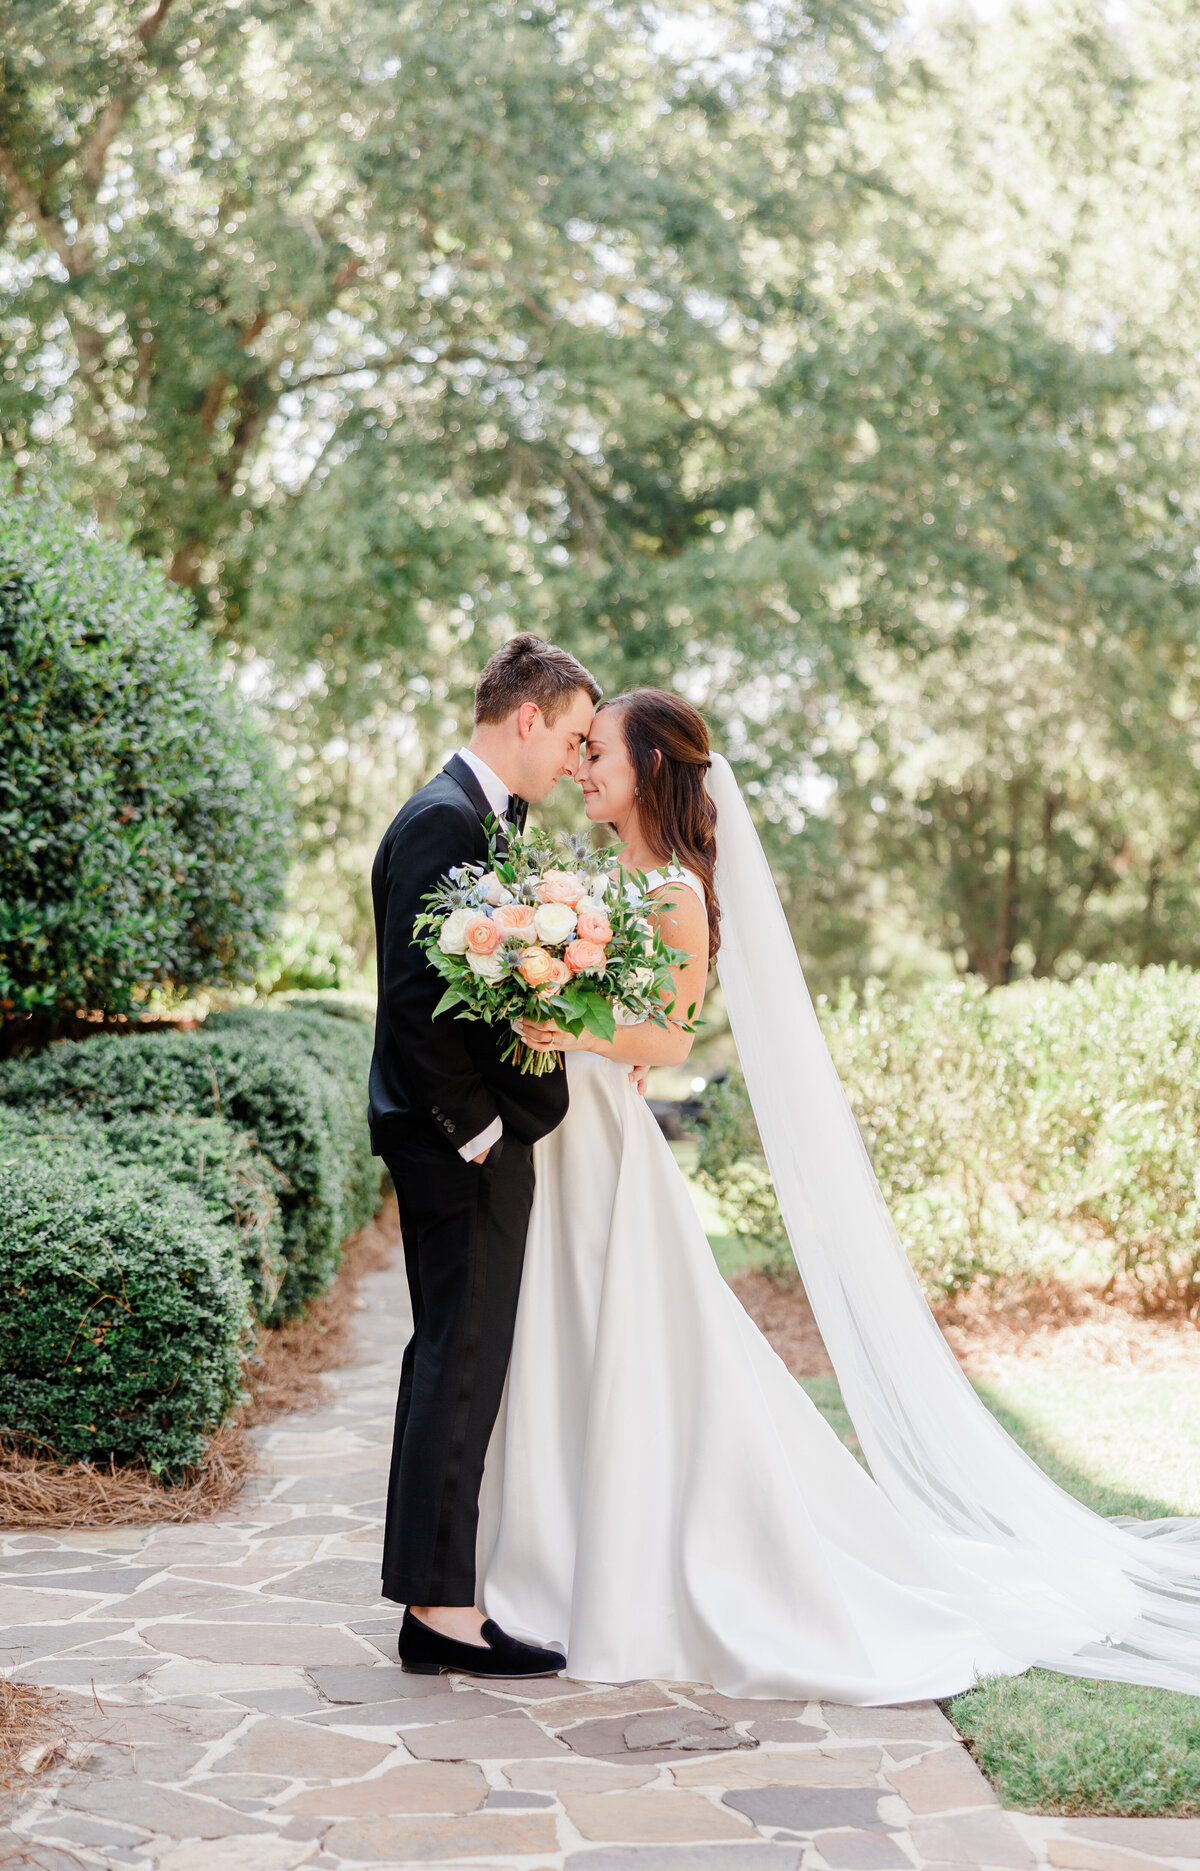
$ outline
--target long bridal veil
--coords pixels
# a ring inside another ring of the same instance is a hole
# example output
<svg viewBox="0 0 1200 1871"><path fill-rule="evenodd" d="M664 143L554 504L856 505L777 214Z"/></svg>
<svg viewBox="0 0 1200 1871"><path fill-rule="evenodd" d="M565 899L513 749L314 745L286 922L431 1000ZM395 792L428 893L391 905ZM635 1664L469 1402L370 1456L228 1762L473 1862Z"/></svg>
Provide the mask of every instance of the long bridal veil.
<svg viewBox="0 0 1200 1871"><path fill-rule="evenodd" d="M748 1091L791 1245L845 1402L875 1479L897 1510L947 1546L961 1571L978 1579L982 1597L1006 1587L1027 1608L1039 1604L1041 1630L1061 1629L1062 1649L1051 1646L1036 1661L1056 1671L1200 1693L1200 1520L1115 1521L1095 1516L1052 1483L1001 1428L972 1390L937 1328L906 1258L819 1025L765 855L729 763L715 755L707 786L718 812L716 880L723 924L718 973Z"/></svg>

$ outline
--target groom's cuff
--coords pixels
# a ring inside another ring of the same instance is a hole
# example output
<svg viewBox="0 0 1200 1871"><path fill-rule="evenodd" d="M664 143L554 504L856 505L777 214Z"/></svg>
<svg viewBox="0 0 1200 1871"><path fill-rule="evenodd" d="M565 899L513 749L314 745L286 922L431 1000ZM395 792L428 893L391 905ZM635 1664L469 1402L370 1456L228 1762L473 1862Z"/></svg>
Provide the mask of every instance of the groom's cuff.
<svg viewBox="0 0 1200 1871"><path fill-rule="evenodd" d="M500 1139L503 1133L502 1118L498 1115L482 1133L460 1148L459 1154L466 1161L470 1161L487 1150Z"/></svg>

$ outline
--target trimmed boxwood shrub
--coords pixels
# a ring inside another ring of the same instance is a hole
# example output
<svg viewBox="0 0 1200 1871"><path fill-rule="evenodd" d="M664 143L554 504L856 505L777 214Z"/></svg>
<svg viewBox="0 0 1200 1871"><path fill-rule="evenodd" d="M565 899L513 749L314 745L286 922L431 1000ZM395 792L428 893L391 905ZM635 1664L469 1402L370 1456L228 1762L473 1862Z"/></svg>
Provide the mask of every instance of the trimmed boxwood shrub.
<svg viewBox="0 0 1200 1871"><path fill-rule="evenodd" d="M378 1211L382 1170L379 1160L372 1157L366 1118L368 1078L374 1038L372 1019L359 1009L314 998L277 1008L240 1008L213 1013L205 1023L207 1034L237 1033L298 1047L331 1076L337 1099L337 1144L343 1172L343 1229L348 1234L367 1224Z"/></svg>
<svg viewBox="0 0 1200 1871"><path fill-rule="evenodd" d="M187 1191L172 1193L149 1171L121 1166L94 1151L63 1148L53 1163L30 1158L0 1162L0 1424L22 1444L62 1458L124 1463L144 1459L155 1473L168 1477L201 1460L206 1443L237 1398L250 1318L247 1286L223 1231Z"/></svg>
<svg viewBox="0 0 1200 1871"><path fill-rule="evenodd" d="M365 1118L365 1087L372 1040L367 1026L327 1015L251 1012L249 1017L194 1034L108 1036L54 1045L36 1057L0 1064L0 1103L30 1111L56 1107L79 1111L106 1122L131 1114L217 1118L244 1132L278 1172L285 1271L272 1318L284 1320L333 1281L343 1238L370 1219L378 1204L381 1168L371 1158Z"/></svg>
<svg viewBox="0 0 1200 1871"><path fill-rule="evenodd" d="M32 1014L52 1022L84 1009L118 1014L132 1012L153 983L179 988L254 980L273 930L289 858L290 818L271 745L220 673L207 640L193 622L189 601L164 575L44 490L15 494L10 473L0 473L0 1004L9 1019Z"/></svg>
<svg viewBox="0 0 1200 1871"><path fill-rule="evenodd" d="M286 1265L282 1249L282 1221L279 1201L282 1179L270 1161L254 1148L249 1136L216 1118L121 1113L107 1122L65 1107L24 1111L0 1105L0 1159L54 1163L65 1155L146 1168L165 1188L187 1188L198 1197L215 1223L231 1231L231 1247L240 1261L256 1316L265 1322L272 1317Z"/></svg>

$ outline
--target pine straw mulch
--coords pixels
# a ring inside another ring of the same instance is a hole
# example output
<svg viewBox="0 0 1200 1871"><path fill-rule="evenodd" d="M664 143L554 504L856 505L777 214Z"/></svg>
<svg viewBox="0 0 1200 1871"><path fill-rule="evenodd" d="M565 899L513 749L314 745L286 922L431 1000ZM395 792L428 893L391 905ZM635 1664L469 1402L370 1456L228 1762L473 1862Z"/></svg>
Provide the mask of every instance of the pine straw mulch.
<svg viewBox="0 0 1200 1871"><path fill-rule="evenodd" d="M289 1411L315 1407L326 1393L322 1373L347 1362L353 1353L353 1324L358 1284L366 1274L387 1266L400 1241L395 1199L389 1199L377 1218L345 1244L339 1276L330 1290L310 1303L301 1317L277 1329L261 1333L246 1370L247 1395L233 1419L212 1438L203 1464L173 1484L163 1484L143 1466L120 1467L81 1462L62 1464L0 1445L0 1531L41 1530L188 1521L207 1517L229 1506L257 1466L256 1452L245 1431Z"/></svg>
<svg viewBox="0 0 1200 1871"><path fill-rule="evenodd" d="M28 1788L36 1776L52 1763L67 1738L68 1723L59 1698L53 1692L0 1678L0 1816L8 1813L18 1793ZM28 1866L33 1870L39 1863L36 1847L9 1834L1 1840L5 1867Z"/></svg>
<svg viewBox="0 0 1200 1871"><path fill-rule="evenodd" d="M1200 1339L1196 1321L1171 1311L1147 1312L1137 1291L1110 1296L1102 1289L1046 1280L1036 1286L999 1294L982 1288L935 1307L935 1317L960 1364L969 1376L996 1376L1030 1364L1065 1375L1106 1367L1144 1373L1196 1370ZM785 1284L757 1271L742 1271L729 1280L740 1301L794 1376L826 1376L834 1372L802 1286L797 1280Z"/></svg>

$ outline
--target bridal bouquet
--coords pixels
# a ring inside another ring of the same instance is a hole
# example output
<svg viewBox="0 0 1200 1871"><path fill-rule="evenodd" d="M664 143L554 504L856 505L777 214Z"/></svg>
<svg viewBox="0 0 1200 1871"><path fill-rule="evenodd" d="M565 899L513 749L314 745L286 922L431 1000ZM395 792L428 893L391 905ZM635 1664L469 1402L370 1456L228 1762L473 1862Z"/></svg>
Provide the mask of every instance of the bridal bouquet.
<svg viewBox="0 0 1200 1871"><path fill-rule="evenodd" d="M488 865L457 866L423 900L426 907L414 922L414 936L447 984L433 1017L453 1009L458 1018L510 1025L521 1017L544 1023L549 1017L574 1036L585 1030L610 1041L618 1025L651 1021L664 1027L675 1002L672 968L688 958L667 945L652 925L645 873L622 871L614 847L595 852L582 834L556 840L537 830L510 836L506 854L498 856L494 832L489 839ZM557 1068L562 1055L528 1049L514 1033L502 1056L535 1076Z"/></svg>

